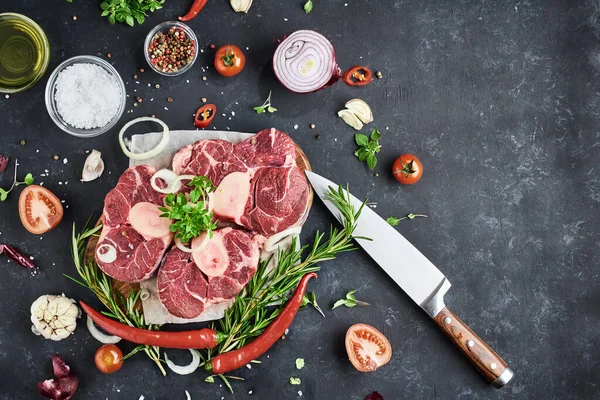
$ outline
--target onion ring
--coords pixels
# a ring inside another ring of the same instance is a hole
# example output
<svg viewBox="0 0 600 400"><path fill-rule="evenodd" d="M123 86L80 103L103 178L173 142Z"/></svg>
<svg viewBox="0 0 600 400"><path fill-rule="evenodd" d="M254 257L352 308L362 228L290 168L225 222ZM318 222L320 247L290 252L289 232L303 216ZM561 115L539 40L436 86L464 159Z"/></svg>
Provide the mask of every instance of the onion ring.
<svg viewBox="0 0 600 400"><path fill-rule="evenodd" d="M156 118L150 117L140 117L127 122L120 131L118 137L121 148L125 155L131 159L136 160L145 160L154 157L162 152L166 147L169 141L170 133L168 126L162 121ZM151 121L160 124L163 128L161 140L155 148L146 152L135 154L130 151L125 144L124 139L124 133L129 127L137 123L145 121Z"/></svg>
<svg viewBox="0 0 600 400"><path fill-rule="evenodd" d="M168 357L166 352L164 353L165 361L168 367L175 373L179 375L188 375L196 371L200 364L200 357L198 353L192 349L188 349L192 354L192 362L185 366L179 366L174 364Z"/></svg>
<svg viewBox="0 0 600 400"><path fill-rule="evenodd" d="M95 339L104 344L115 344L122 340L120 337L112 335L107 335L100 331L95 325L92 320L88 314L86 324L88 329L90 333Z"/></svg>
<svg viewBox="0 0 600 400"><path fill-rule="evenodd" d="M302 229L302 226L296 226L287 229L272 236L267 239L264 246L264 251L270 252L283 245L287 245L286 240L288 238L299 235Z"/></svg>
<svg viewBox="0 0 600 400"><path fill-rule="evenodd" d="M272 62L275 75L282 85L294 93L308 93L316 91L335 83L340 79L342 72L336 62L334 48L330 41L321 34L310 30L299 30L286 37L279 45L275 51Z"/></svg>

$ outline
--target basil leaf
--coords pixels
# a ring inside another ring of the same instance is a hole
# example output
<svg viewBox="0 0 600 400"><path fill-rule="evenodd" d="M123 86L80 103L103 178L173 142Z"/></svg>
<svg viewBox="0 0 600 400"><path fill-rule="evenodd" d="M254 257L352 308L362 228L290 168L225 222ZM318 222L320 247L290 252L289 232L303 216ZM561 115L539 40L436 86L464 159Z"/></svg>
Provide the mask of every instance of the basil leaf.
<svg viewBox="0 0 600 400"><path fill-rule="evenodd" d="M372 154L370 154L367 158L367 163L370 169L373 170L375 167L377 163L377 161L376 157Z"/></svg>
<svg viewBox="0 0 600 400"><path fill-rule="evenodd" d="M362 134L356 134L355 137L356 144L362 147L367 146L369 143L369 139L366 135Z"/></svg>
<svg viewBox="0 0 600 400"><path fill-rule="evenodd" d="M371 134L371 140L376 141L378 141L381 137L381 135L377 128L374 128L374 129Z"/></svg>
<svg viewBox="0 0 600 400"><path fill-rule="evenodd" d="M34 179L31 173L28 173L25 177L24 181L26 185L31 185L34 181Z"/></svg>

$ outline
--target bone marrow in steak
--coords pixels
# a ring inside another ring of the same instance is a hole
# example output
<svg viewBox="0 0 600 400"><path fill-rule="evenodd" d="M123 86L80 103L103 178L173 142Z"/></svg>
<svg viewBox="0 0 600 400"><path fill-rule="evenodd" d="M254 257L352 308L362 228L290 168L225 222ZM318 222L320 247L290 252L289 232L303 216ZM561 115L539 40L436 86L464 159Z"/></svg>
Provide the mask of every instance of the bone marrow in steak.
<svg viewBox="0 0 600 400"><path fill-rule="evenodd" d="M234 146L234 153L248 166L252 168L259 167L268 167L266 166L278 167L295 165L296 151L295 144L289 135L274 128L263 130L244 141L239 143Z"/></svg>
<svg viewBox="0 0 600 400"><path fill-rule="evenodd" d="M214 185L219 185L222 179L227 175L234 172L245 172L249 169L233 152L234 147L232 143L221 140L202 140L190 145L186 146L179 150L175 155L172 162L173 171L179 175L189 174L198 176L202 175L208 177Z"/></svg>
<svg viewBox="0 0 600 400"><path fill-rule="evenodd" d="M253 231L258 232L268 237L291 227L300 225L306 220L309 196L309 186L303 172L295 166L284 168L262 168L255 174L246 206L244 215L240 218L242 225Z"/></svg>
<svg viewBox="0 0 600 400"><path fill-rule="evenodd" d="M202 251L195 253L185 253L175 247L168 253L158 273L158 289L161 301L170 314L183 318L194 318L200 315L208 304L221 302L235 297L252 278L256 271L262 246L265 240L263 236L229 227L220 230L214 231L212 239ZM210 274L207 278L201 271L206 271Z"/></svg>
<svg viewBox="0 0 600 400"><path fill-rule="evenodd" d="M172 236L170 232L162 237L145 236L143 232L139 232L132 226L143 226L157 217L155 214L147 216L136 207L137 212L130 213L137 203L163 205L164 195L153 190L150 184L150 179L156 171L148 166L142 165L129 168L123 173L114 189L109 192L105 199L102 221L104 226L96 248L96 260L100 268L108 275L118 280L126 282L138 282L148 279L157 269L164 254L172 241ZM139 221L146 218L148 221Z"/></svg>

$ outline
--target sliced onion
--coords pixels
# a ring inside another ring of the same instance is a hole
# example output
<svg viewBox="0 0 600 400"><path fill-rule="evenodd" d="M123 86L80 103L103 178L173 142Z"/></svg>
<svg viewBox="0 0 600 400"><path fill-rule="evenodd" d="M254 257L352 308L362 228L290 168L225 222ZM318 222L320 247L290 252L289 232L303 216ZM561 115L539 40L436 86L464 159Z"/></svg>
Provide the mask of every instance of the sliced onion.
<svg viewBox="0 0 600 400"><path fill-rule="evenodd" d="M203 241L199 246L195 248L191 248L184 245L179 238L175 238L174 242L175 242L176 247L180 250L186 253L193 253L201 251L204 249L210 240L210 239L206 233Z"/></svg>
<svg viewBox="0 0 600 400"><path fill-rule="evenodd" d="M167 194L174 193L180 190L182 185L178 179L179 177L176 173L171 170L167 169L161 169L154 174L149 182L154 190L160 193ZM166 182L167 186L166 188L160 188L155 180L160 179Z"/></svg>
<svg viewBox="0 0 600 400"><path fill-rule="evenodd" d="M113 245L107 244L103 244L97 248L96 255L98 260L104 263L109 264L115 261L117 257L117 253L116 249Z"/></svg>
<svg viewBox="0 0 600 400"><path fill-rule="evenodd" d="M309 30L300 30L290 34L278 46L273 57L273 69L276 77L280 83L292 92L301 93L307 93L317 91L334 83L341 77L342 73L336 62L334 48L330 41L319 33Z"/></svg>
<svg viewBox="0 0 600 400"><path fill-rule="evenodd" d="M154 157L162 152L166 147L169 141L170 133L168 126L162 121L156 118L150 117L141 117L133 120L124 125L119 134L119 142L122 149L126 156L134 160L145 160ZM144 153L140 153L136 154L131 152L127 147L124 141L124 133L129 127L137 123L147 121L159 123L163 128L162 136L161 140L156 147L151 150Z"/></svg>
<svg viewBox="0 0 600 400"><path fill-rule="evenodd" d="M274 250L281 245L284 239L291 237L295 235L299 235L302 229L301 225L295 227L291 227L268 238L264 246L264 251L270 252Z"/></svg>
<svg viewBox="0 0 600 400"><path fill-rule="evenodd" d="M191 400L191 396L187 390L185 390L186 398L186 400Z"/></svg>
<svg viewBox="0 0 600 400"><path fill-rule="evenodd" d="M200 364L200 359L199 355L194 349L188 349L192 354L192 360L190 364L185 366L179 366L174 364L168 357L166 351L164 354L165 360L168 367L175 373L179 375L188 375L196 371Z"/></svg>
<svg viewBox="0 0 600 400"><path fill-rule="evenodd" d="M209 214L213 211L214 207L214 192L212 192L207 195L207 198L205 202L207 211Z"/></svg>
<svg viewBox="0 0 600 400"><path fill-rule="evenodd" d="M115 344L122 340L119 336L107 335L100 331L98 329L95 325L92 320L88 314L87 321L87 327L90 333L95 339L104 344Z"/></svg>

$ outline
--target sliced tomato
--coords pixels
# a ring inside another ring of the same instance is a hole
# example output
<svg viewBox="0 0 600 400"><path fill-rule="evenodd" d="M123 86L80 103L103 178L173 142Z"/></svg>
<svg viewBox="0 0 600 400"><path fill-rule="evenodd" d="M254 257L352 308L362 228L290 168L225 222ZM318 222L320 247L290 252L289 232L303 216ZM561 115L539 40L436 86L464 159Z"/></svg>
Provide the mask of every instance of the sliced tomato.
<svg viewBox="0 0 600 400"><path fill-rule="evenodd" d="M392 348L387 338L379 331L369 325L360 323L354 325L349 328L346 334L345 343L347 353L351 362L356 369L362 372L371 372L384 365L389 362L392 354Z"/></svg>
<svg viewBox="0 0 600 400"><path fill-rule="evenodd" d="M94 359L97 367L100 371L106 374L110 374L116 372L122 367L123 363L123 355L120 349L116 345L112 344L107 344L102 346L96 351Z"/></svg>
<svg viewBox="0 0 600 400"><path fill-rule="evenodd" d="M23 190L20 196L18 205L19 215L22 223L27 230L34 234L42 234L51 230L59 224L63 217L63 208L59 199L51 192L46 188L36 185L30 185Z"/></svg>

